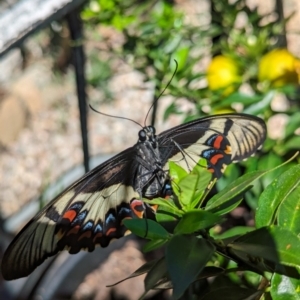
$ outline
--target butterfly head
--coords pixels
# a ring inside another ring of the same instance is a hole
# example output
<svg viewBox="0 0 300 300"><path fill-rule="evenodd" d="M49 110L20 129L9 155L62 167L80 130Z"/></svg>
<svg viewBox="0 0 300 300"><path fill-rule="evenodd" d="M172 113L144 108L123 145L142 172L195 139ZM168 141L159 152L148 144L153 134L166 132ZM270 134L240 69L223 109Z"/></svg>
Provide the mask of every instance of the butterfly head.
<svg viewBox="0 0 300 300"><path fill-rule="evenodd" d="M140 130L138 135L139 137L138 143L145 143L147 142L151 144L154 149L157 147L157 141L155 133L156 132L154 127L152 126L147 126Z"/></svg>

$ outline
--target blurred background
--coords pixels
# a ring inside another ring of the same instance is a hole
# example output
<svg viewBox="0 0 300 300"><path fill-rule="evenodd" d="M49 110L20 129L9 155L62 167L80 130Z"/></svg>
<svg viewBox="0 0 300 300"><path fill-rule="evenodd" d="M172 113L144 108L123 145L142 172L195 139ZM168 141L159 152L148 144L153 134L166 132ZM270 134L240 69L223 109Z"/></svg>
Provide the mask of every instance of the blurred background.
<svg viewBox="0 0 300 300"><path fill-rule="evenodd" d="M158 1L118 0L63 1L53 0L1 0L0 9L0 258L13 237L34 214L65 187L81 176L84 172L136 142L139 128L134 123L97 114L86 108L86 102L103 113L130 118L140 123L154 123L158 132L192 119L207 115L231 112L248 113L264 118L268 126L268 138L260 154L239 165L231 165L216 186L220 189L246 171L273 167L285 161L300 148L300 101L299 97L300 51L299 27L300 4L298 0L238 1L198 0ZM5 283L0 277L0 299L136 299L143 293L143 277L110 289L104 287L127 276L150 258L140 253L140 242L131 237L119 240L106 249L99 249L92 254L80 254L73 256L64 253L59 258L49 262L28 278ZM244 207L233 218L247 225L252 224L251 211L255 210L257 195L279 174L275 172L261 180L247 196ZM178 68L173 80L145 120L146 115L153 102L165 88L176 67L174 59L178 62ZM150 299L169 299L170 293L150 293Z"/></svg>

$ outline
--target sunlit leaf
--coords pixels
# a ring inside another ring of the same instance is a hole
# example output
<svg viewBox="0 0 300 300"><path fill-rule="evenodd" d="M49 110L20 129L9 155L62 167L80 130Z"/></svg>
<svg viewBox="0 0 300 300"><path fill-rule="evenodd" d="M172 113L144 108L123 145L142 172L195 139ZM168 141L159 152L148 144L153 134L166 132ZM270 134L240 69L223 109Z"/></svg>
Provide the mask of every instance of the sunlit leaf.
<svg viewBox="0 0 300 300"><path fill-rule="evenodd" d="M227 247L233 252L238 251L243 252L251 256L265 259L276 264L281 264L289 266L296 267L300 266L300 239L297 235L290 231L284 228L276 226L272 226L268 227L264 227L250 232L238 238Z"/></svg>
<svg viewBox="0 0 300 300"><path fill-rule="evenodd" d="M300 181L300 165L296 165L285 172L271 183L264 191L261 195L258 202L258 206L255 218L257 228L272 224L275 220L277 210L280 204L289 200L289 196L295 188L299 187ZM297 201L290 205L294 205L294 209L297 209Z"/></svg>
<svg viewBox="0 0 300 300"><path fill-rule="evenodd" d="M183 215L181 219L175 228L174 233L187 234L195 232L199 230L211 227L220 222L221 222L222 218L212 213L204 211L200 209L196 210L196 209L189 211Z"/></svg>
<svg viewBox="0 0 300 300"><path fill-rule="evenodd" d="M273 300L299 300L300 298L300 280L285 276L285 275L274 274L272 278L270 292Z"/></svg>

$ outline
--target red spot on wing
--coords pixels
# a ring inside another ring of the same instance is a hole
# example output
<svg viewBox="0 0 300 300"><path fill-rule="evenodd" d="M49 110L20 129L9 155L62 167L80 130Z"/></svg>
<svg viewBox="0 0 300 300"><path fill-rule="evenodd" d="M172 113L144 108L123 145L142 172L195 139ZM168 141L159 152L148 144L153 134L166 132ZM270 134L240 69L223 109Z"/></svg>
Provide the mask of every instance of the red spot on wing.
<svg viewBox="0 0 300 300"><path fill-rule="evenodd" d="M83 233L78 239L79 240L83 239L84 238L90 238L91 236L91 231L87 231Z"/></svg>
<svg viewBox="0 0 300 300"><path fill-rule="evenodd" d="M71 222L74 220L77 214L78 213L74 210L70 210L66 212L65 213L63 216L63 218L67 219Z"/></svg>
<svg viewBox="0 0 300 300"><path fill-rule="evenodd" d="M219 149L221 148L221 145L224 139L221 135L218 135L213 144L214 148Z"/></svg>
<svg viewBox="0 0 300 300"><path fill-rule="evenodd" d="M107 237L108 236L112 233L116 231L116 228L113 227L113 228L108 229L106 233Z"/></svg>
<svg viewBox="0 0 300 300"><path fill-rule="evenodd" d="M93 243L95 243L97 239L102 237L104 235L101 233L97 233L93 239Z"/></svg>
<svg viewBox="0 0 300 300"><path fill-rule="evenodd" d="M212 156L210 160L210 162L214 165L216 165L218 163L219 159L221 159L225 156L221 154L216 154Z"/></svg>
<svg viewBox="0 0 300 300"><path fill-rule="evenodd" d="M207 169L210 173L214 173L214 169L213 168L209 168Z"/></svg>
<svg viewBox="0 0 300 300"><path fill-rule="evenodd" d="M136 200L131 201L130 206L135 215L139 218L143 218L144 212L144 206L142 201L140 200L134 199Z"/></svg>
<svg viewBox="0 0 300 300"><path fill-rule="evenodd" d="M66 233L67 236L73 234L77 234L80 229L80 227L81 226L77 225L75 226L69 230L67 234Z"/></svg>

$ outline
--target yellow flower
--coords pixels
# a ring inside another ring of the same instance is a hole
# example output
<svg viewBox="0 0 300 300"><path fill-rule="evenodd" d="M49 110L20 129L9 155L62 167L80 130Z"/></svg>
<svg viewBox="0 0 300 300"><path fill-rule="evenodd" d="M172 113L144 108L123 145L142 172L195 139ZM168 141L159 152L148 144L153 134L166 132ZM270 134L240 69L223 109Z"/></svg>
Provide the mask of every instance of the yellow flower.
<svg viewBox="0 0 300 300"><path fill-rule="evenodd" d="M241 77L239 74L239 70L237 65L234 60L228 57L220 55L213 58L207 70L207 78L208 86L210 90L215 90L224 89L224 95L227 95L233 92L238 84L241 83Z"/></svg>
<svg viewBox="0 0 300 300"><path fill-rule="evenodd" d="M263 56L259 64L259 69L258 78L260 82L268 82L274 87L279 87L283 86L287 84L299 84L300 66L300 60L298 59L286 49L274 49L268 53Z"/></svg>

